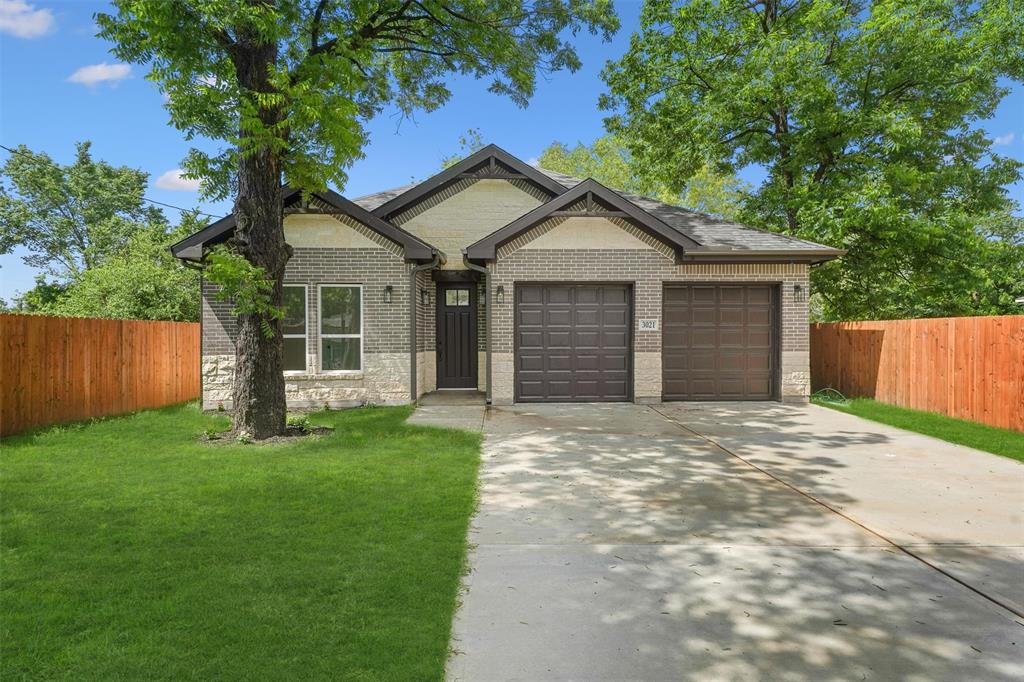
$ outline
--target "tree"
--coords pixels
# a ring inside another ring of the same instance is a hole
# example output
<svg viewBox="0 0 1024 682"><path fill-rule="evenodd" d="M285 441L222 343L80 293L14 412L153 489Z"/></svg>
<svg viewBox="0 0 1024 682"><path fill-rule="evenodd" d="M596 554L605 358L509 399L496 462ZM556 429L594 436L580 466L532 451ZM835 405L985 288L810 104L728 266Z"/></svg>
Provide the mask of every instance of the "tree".
<svg viewBox="0 0 1024 682"><path fill-rule="evenodd" d="M554 142L543 151L539 159L540 167L582 178L592 177L607 186L706 213L732 219L738 213L745 194L750 188L730 173L719 173L706 164L696 170L686 183L681 192L653 178L639 166L621 139L612 134L597 138L589 147L579 143L571 149L559 142Z"/></svg>
<svg viewBox="0 0 1024 682"><path fill-rule="evenodd" d="M179 226L169 231L158 226L145 227L136 232L121 252L107 259L99 266L85 270L73 279L58 296L36 308L46 314L105 318L195 321L199 320L199 273L178 263L169 250L170 245L203 228L206 222L192 213L183 215Z"/></svg>
<svg viewBox="0 0 1024 682"><path fill-rule="evenodd" d="M1004 80L1024 77L1024 14L1009 0L911 0L877 2L788 0L694 0L682 5L666 0L647 0L628 54L603 72L610 89L601 105L613 112L606 125L624 140L637 163L652 178L676 190L706 164L729 170L758 165L767 170L767 179L744 203L743 217L747 222L848 249L850 255L813 273L826 317L836 318L957 314L1000 311L1016 284L1003 264L1008 253L1021 260L1019 225L1004 188L1021 177L1021 163L995 154L979 122L989 117L1007 90ZM1001 224L1008 235L985 232L992 223Z"/></svg>
<svg viewBox="0 0 1024 682"><path fill-rule="evenodd" d="M459 136L459 151L443 158L441 164L443 169L451 167L486 146L479 128L469 128L464 135Z"/></svg>
<svg viewBox="0 0 1024 682"><path fill-rule="evenodd" d="M22 259L29 265L43 270L46 275L62 280L73 278L84 270L97 266L111 255L121 251L141 224L166 225L162 212L145 204L143 197L149 175L137 169L115 166L91 159L91 142L79 142L74 163L64 166L56 163L46 154L33 152L23 145L16 148L0 168L0 244L6 252L15 245L25 246L31 253Z"/></svg>
<svg viewBox="0 0 1024 682"><path fill-rule="evenodd" d="M171 122L190 137L201 136L224 142L225 148L215 156L192 150L184 165L190 176L204 178L208 192L225 196L235 193L236 230L229 248L271 282L269 305L238 315L234 393L234 429L259 440L284 431L286 412L279 312L282 299L282 276L291 251L284 240L280 194L282 180L304 190L322 189L330 182L344 186L346 169L359 157L367 138L363 123L388 103L405 112L435 109L451 97L442 77L450 73L492 78L489 89L524 105L533 91L537 69L577 69L580 62L571 42L559 34L584 27L608 38L618 25L609 0L349 0L171 0L155 3L144 0L115 0L116 14L99 14L100 35L115 42L114 54L125 61L151 65L149 76L166 93Z"/></svg>

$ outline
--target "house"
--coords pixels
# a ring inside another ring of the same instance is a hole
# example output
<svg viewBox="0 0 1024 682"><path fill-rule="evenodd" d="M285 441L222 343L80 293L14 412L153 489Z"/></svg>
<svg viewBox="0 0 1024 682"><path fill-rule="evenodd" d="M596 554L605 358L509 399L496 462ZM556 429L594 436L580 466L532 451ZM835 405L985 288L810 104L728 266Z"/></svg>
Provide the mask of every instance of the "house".
<svg viewBox="0 0 1024 682"><path fill-rule="evenodd" d="M491 145L423 182L350 200L330 191L307 196L285 188L284 235L295 251L285 273L284 348L288 404L293 407L407 403L437 389L484 390L492 404L560 401L805 400L809 392L808 325L808 275L811 267L842 255L844 251L782 235L761 231L532 166ZM231 406L235 324L228 304L215 300L212 284L202 286L203 406ZM205 249L230 237L234 221L230 216L179 242L171 250L180 259L199 262Z"/></svg>

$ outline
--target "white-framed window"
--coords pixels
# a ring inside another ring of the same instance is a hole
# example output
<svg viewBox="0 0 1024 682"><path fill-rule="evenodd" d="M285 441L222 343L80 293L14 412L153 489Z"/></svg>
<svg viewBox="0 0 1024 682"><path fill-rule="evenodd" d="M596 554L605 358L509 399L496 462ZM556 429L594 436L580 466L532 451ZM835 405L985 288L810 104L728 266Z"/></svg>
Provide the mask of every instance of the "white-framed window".
<svg viewBox="0 0 1024 682"><path fill-rule="evenodd" d="M284 372L307 372L307 285L298 285L284 284L283 289L283 300L284 316L282 320L284 355Z"/></svg>
<svg viewBox="0 0 1024 682"><path fill-rule="evenodd" d="M327 373L344 373L361 372L363 367L362 357L363 351L363 313L362 286L355 284L320 284L318 290L320 371Z"/></svg>

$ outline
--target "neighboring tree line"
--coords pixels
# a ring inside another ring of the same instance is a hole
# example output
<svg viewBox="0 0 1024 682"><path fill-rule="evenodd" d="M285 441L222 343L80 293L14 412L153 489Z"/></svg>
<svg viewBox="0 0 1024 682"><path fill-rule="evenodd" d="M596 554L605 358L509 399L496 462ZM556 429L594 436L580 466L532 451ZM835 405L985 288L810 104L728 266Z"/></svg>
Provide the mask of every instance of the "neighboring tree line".
<svg viewBox="0 0 1024 682"><path fill-rule="evenodd" d="M23 146L16 148L0 168L0 252L8 253L17 245L29 250L25 263L41 270L35 287L3 307L9 310L42 314L110 318L197 321L199 313L198 272L182 267L170 253L168 246L206 225L195 213L182 213L179 223L171 226L161 209L147 204L143 198L148 182L148 174L130 167L115 167L91 157L89 142L79 143L74 163L64 166Z"/></svg>
<svg viewBox="0 0 1024 682"><path fill-rule="evenodd" d="M1022 162L998 154L979 123L991 117L1013 82L1024 81L1024 11L1011 0L912 0L866 2L853 0L647 0L627 54L603 70L609 92L601 98L608 130L620 144L637 186L697 207L686 195L695 179L729 176L745 168L758 167L768 174L758 188L741 189L719 212L749 224L850 250L844 258L813 271L816 311L823 319L904 318L1021 312L1013 299L1024 295L1024 224L1005 188L1021 179ZM564 150L556 150L554 167L563 166ZM598 142L589 157L606 157Z"/></svg>

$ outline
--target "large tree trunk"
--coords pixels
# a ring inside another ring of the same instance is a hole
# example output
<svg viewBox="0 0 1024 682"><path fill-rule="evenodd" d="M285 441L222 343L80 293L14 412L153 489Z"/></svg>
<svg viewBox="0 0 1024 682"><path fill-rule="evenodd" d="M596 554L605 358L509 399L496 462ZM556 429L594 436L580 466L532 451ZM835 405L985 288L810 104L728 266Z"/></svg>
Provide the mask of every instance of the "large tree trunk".
<svg viewBox="0 0 1024 682"><path fill-rule="evenodd" d="M236 360L233 395L235 432L259 440L283 433L286 426L286 405L283 369L283 340L280 321L260 315L247 314L239 317L235 346ZM274 284L271 299L273 306L282 305L282 279L291 250L284 240L281 194L281 158L264 144L239 156L238 192L234 208L237 224L234 239L234 248L254 265L263 268ZM277 60L277 45L264 43L258 36L239 29L234 60L240 85L243 89L256 92L270 92L272 88L268 81L269 68ZM273 125L280 120L280 110L263 108L259 115L265 125ZM241 131L243 146L248 133ZM268 324L273 333L268 336L266 332Z"/></svg>

